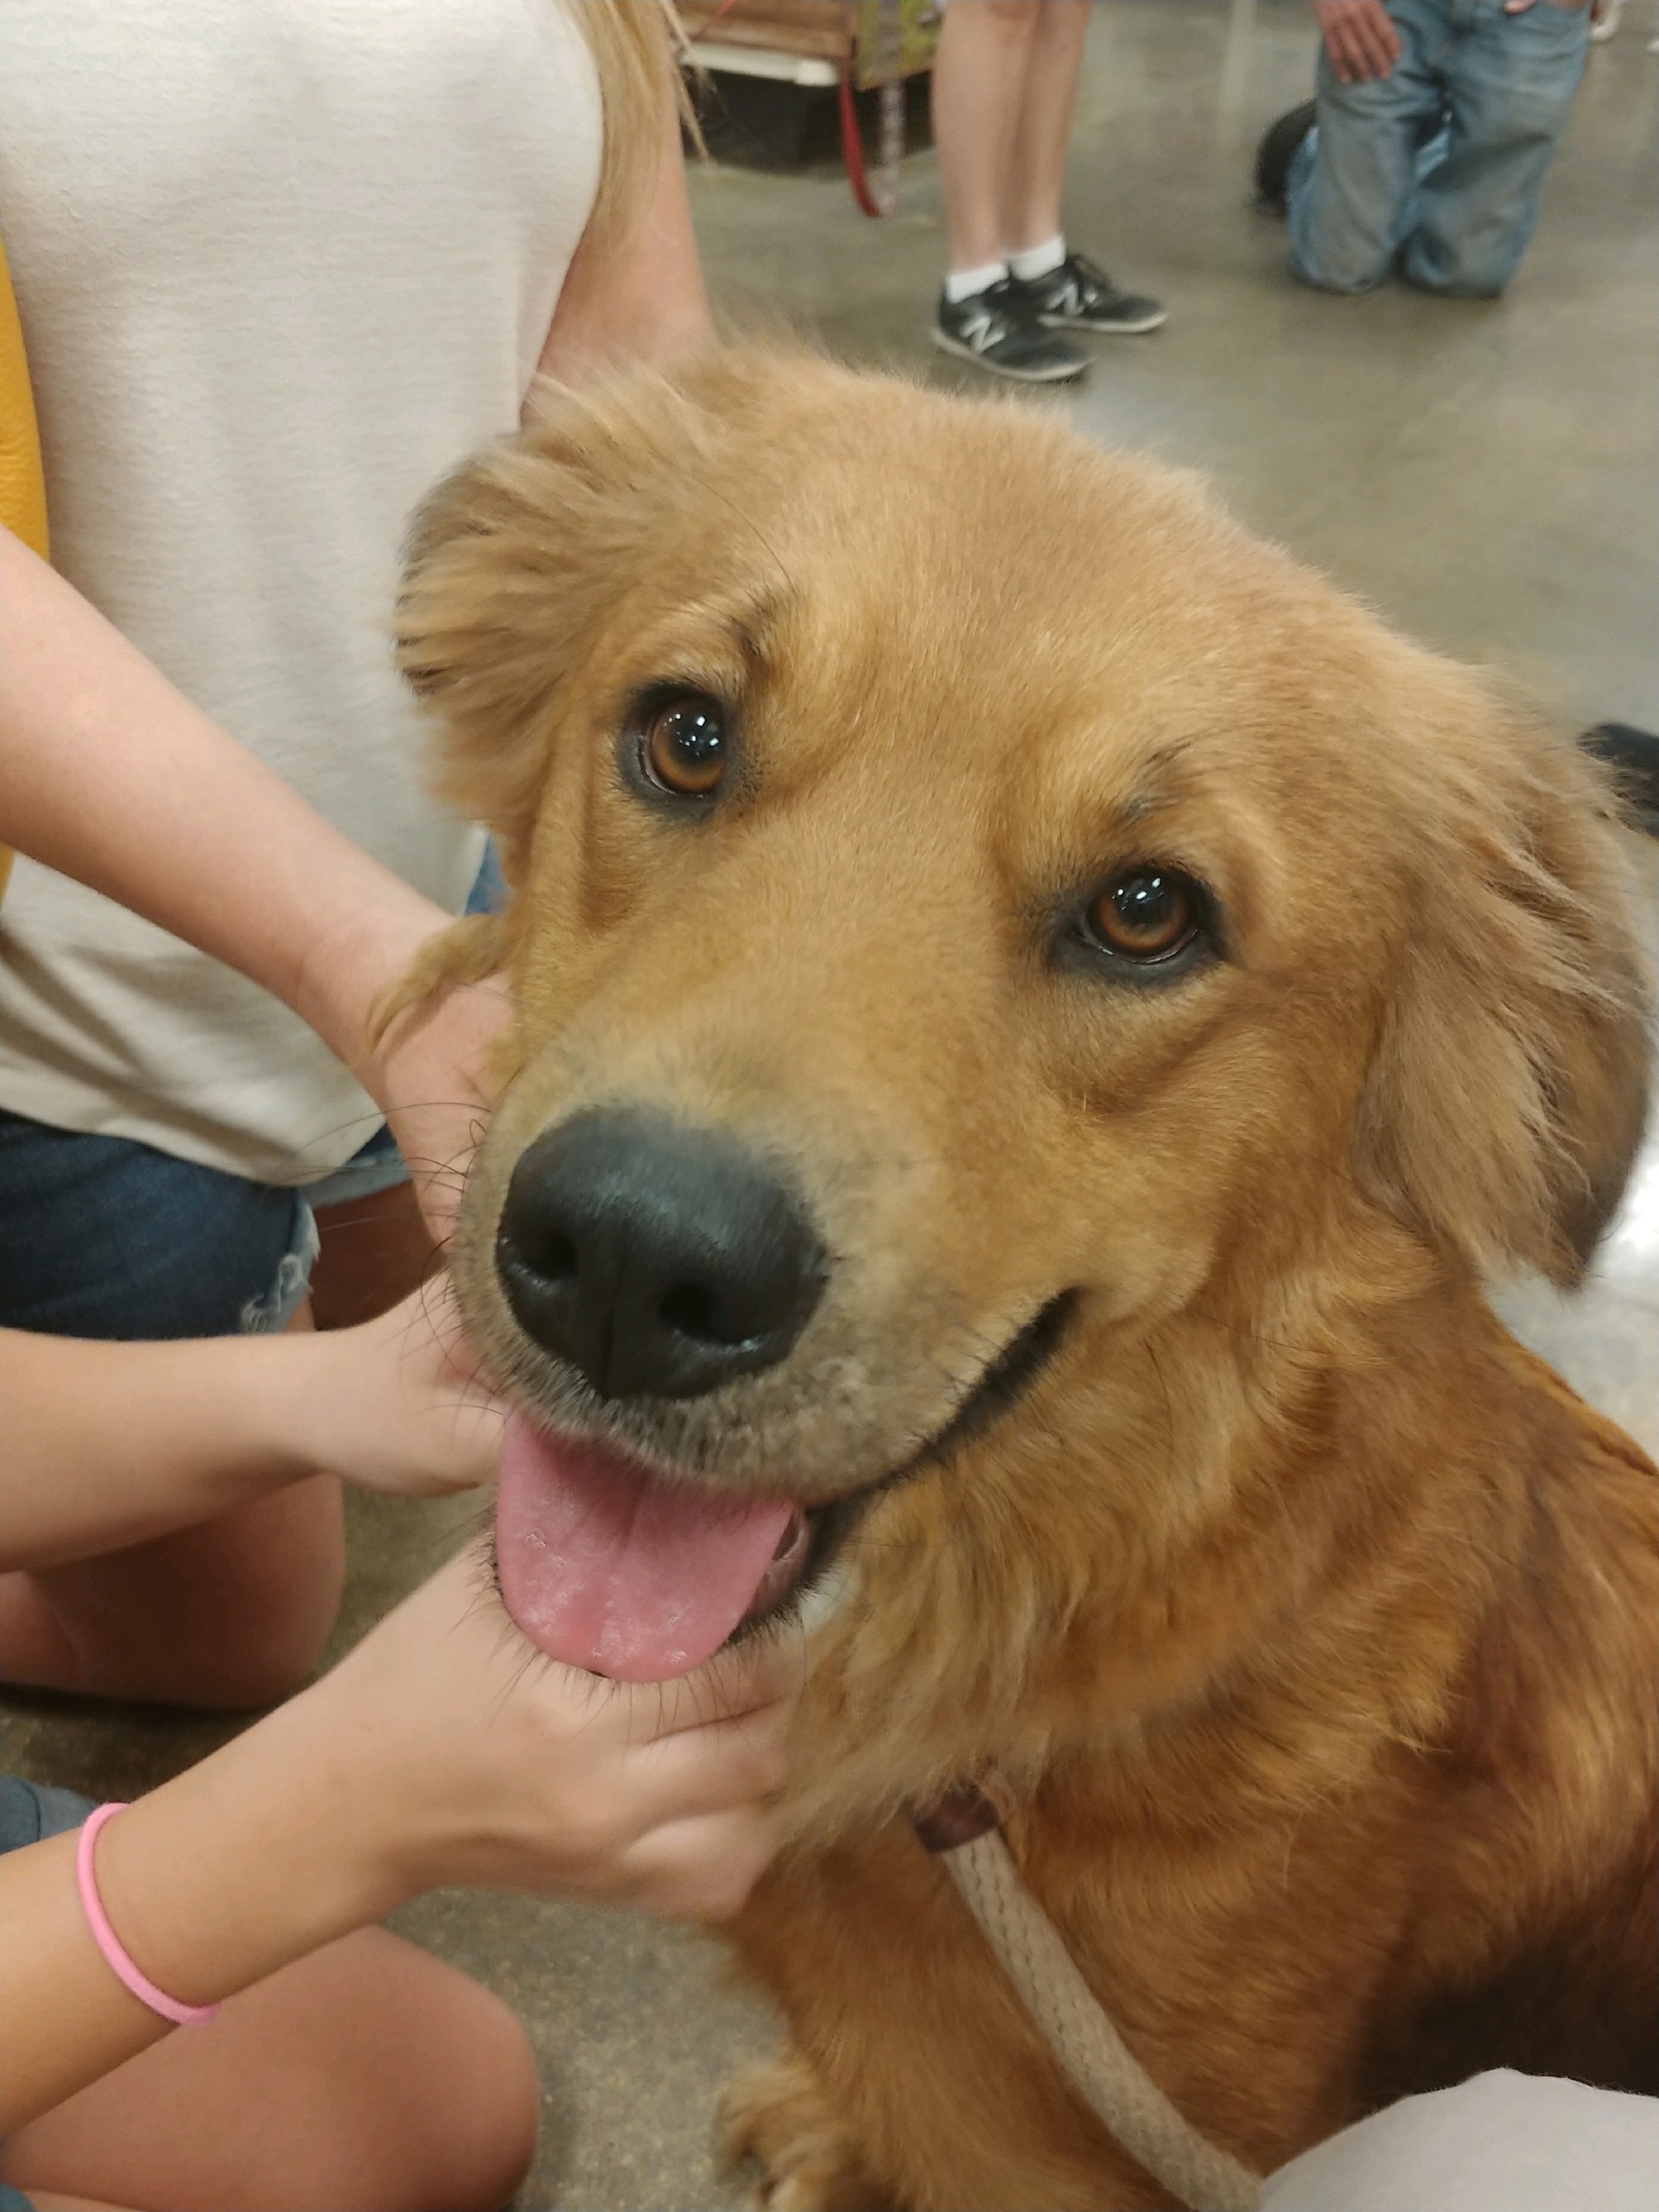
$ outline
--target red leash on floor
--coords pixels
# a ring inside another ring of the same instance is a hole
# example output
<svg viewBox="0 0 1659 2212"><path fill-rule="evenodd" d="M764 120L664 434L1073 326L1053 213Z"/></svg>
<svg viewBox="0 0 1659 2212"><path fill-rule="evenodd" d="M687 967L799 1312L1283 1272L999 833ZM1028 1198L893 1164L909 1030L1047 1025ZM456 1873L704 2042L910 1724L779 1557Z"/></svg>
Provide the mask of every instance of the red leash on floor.
<svg viewBox="0 0 1659 2212"><path fill-rule="evenodd" d="M844 167L855 203L864 215L877 219L891 213L897 194L889 194L886 207L880 203L871 191L856 107L851 60L843 66L839 88L840 137Z"/></svg>
<svg viewBox="0 0 1659 2212"><path fill-rule="evenodd" d="M843 162L855 203L865 215L876 219L892 214L896 206L899 173L906 149L904 81L899 67L901 53L899 0L883 0L880 16L881 59L890 67L892 76L880 85L879 181L873 183L867 166L855 103L852 56L844 63L839 86L840 139ZM737 0L722 0L687 43L691 46L703 41L735 4Z"/></svg>
<svg viewBox="0 0 1659 2212"><path fill-rule="evenodd" d="M841 142L844 166L856 205L866 216L878 219L892 215L896 208L899 175L906 149L906 87L902 72L903 41L900 0L880 0L876 62L880 70L879 150L877 176L873 180L867 166L857 112L853 75L855 57L850 54L843 67L839 90Z"/></svg>

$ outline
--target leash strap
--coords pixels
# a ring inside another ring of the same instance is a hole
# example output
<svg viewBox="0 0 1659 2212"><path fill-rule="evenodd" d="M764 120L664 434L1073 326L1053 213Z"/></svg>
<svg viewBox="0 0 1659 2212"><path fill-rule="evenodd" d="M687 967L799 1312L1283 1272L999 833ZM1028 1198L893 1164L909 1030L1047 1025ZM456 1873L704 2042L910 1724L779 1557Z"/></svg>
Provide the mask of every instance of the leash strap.
<svg viewBox="0 0 1659 2212"><path fill-rule="evenodd" d="M1257 2212L1261 2177L1193 2129L1135 2057L1083 1978L1051 1922L1026 1886L1001 1830L994 1827L939 1853L979 1926L1076 2088L1122 2145L1191 2212Z"/></svg>

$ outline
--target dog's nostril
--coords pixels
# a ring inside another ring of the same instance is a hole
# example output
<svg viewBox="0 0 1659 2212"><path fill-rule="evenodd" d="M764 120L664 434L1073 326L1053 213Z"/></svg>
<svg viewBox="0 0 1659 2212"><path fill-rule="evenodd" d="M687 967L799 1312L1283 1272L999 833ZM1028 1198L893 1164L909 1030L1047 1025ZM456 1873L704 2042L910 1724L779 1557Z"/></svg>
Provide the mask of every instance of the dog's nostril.
<svg viewBox="0 0 1659 2212"><path fill-rule="evenodd" d="M498 1262L548 1289L574 1284L579 1272L581 1257L573 1237L550 1226L528 1228L521 1223L504 1226L498 1238Z"/></svg>
<svg viewBox="0 0 1659 2212"><path fill-rule="evenodd" d="M730 1344L742 1340L721 1325L716 1301L709 1287L688 1282L673 1287L661 1300L658 1309L660 1319L682 1335L713 1344Z"/></svg>
<svg viewBox="0 0 1659 2212"><path fill-rule="evenodd" d="M537 1273L549 1281L567 1281L575 1279L578 1270L578 1254L575 1241L568 1235L555 1230L544 1236L531 1261Z"/></svg>

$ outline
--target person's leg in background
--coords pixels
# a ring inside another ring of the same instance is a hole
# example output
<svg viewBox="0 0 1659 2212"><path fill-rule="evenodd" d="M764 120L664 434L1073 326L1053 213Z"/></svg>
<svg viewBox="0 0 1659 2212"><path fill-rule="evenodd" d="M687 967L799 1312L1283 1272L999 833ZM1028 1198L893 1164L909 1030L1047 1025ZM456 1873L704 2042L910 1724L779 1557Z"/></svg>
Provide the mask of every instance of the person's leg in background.
<svg viewBox="0 0 1659 2212"><path fill-rule="evenodd" d="M932 122L946 220L949 276L961 280L977 276L989 283L1006 272L1003 223L1032 53L1036 41L1044 0L954 0L944 10L931 79Z"/></svg>
<svg viewBox="0 0 1659 2212"><path fill-rule="evenodd" d="M1040 0L1036 27L1028 48L1023 87L1010 146L1001 216L1002 245L1013 260L1061 244L1064 181L1092 0Z"/></svg>
<svg viewBox="0 0 1659 2212"><path fill-rule="evenodd" d="M1046 328L1127 334L1148 333L1166 321L1166 312L1156 300L1121 291L1096 263L1068 249L1062 218L1065 177L1092 0L1041 0L1037 29L1032 42L1010 160L1002 217L1002 238L1010 271Z"/></svg>
<svg viewBox="0 0 1659 2212"><path fill-rule="evenodd" d="M10 1685L227 1711L247 1710L275 1702L302 1688L320 1662L344 1592L345 1551L340 1485L332 1475L319 1475L264 1500L162 1539L36 1573L0 1574L0 1678Z"/></svg>
<svg viewBox="0 0 1659 2212"><path fill-rule="evenodd" d="M1506 288L1530 240L1545 181L1581 77L1587 49L1588 8L1542 0L1511 14L1501 0L1464 0L1470 15L1447 58L1448 130L1443 154L1421 181L1401 268L1408 280L1425 289L1460 297L1494 297Z"/></svg>
<svg viewBox="0 0 1659 2212"><path fill-rule="evenodd" d="M1388 10L1402 48L1388 73L1344 83L1322 45L1317 70L1317 124L1292 157L1286 186L1292 270L1301 281L1319 289L1350 294L1368 291L1386 280L1402 242L1415 226L1418 163L1421 147L1440 125L1446 94L1440 66L1452 36L1448 13L1453 0L1389 0Z"/></svg>
<svg viewBox="0 0 1659 2212"><path fill-rule="evenodd" d="M950 0L945 10L931 82L932 123L946 217L948 266L934 336L943 347L1002 373L1032 381L1065 381L1083 372L1087 359L1077 348L1043 331L1009 285L1004 224L1029 72L1044 14L1057 5L1064 14L1086 16L1085 0Z"/></svg>

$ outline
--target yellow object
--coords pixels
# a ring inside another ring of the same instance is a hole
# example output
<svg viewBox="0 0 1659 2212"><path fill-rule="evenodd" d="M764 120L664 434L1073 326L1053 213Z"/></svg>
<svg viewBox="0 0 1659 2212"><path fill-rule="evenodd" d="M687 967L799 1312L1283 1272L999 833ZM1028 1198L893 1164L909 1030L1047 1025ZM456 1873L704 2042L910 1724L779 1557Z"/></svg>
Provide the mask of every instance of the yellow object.
<svg viewBox="0 0 1659 2212"><path fill-rule="evenodd" d="M3 250L0 244L0 521L44 559L48 550L45 495L37 425L21 327Z"/></svg>
<svg viewBox="0 0 1659 2212"><path fill-rule="evenodd" d="M0 244L0 521L44 559L48 551L45 492L36 419L22 332L3 248ZM0 896L3 892L13 856L0 847Z"/></svg>
<svg viewBox="0 0 1659 2212"><path fill-rule="evenodd" d="M854 22L855 79L860 90L867 90L931 68L939 36L939 10L932 0L859 0Z"/></svg>

